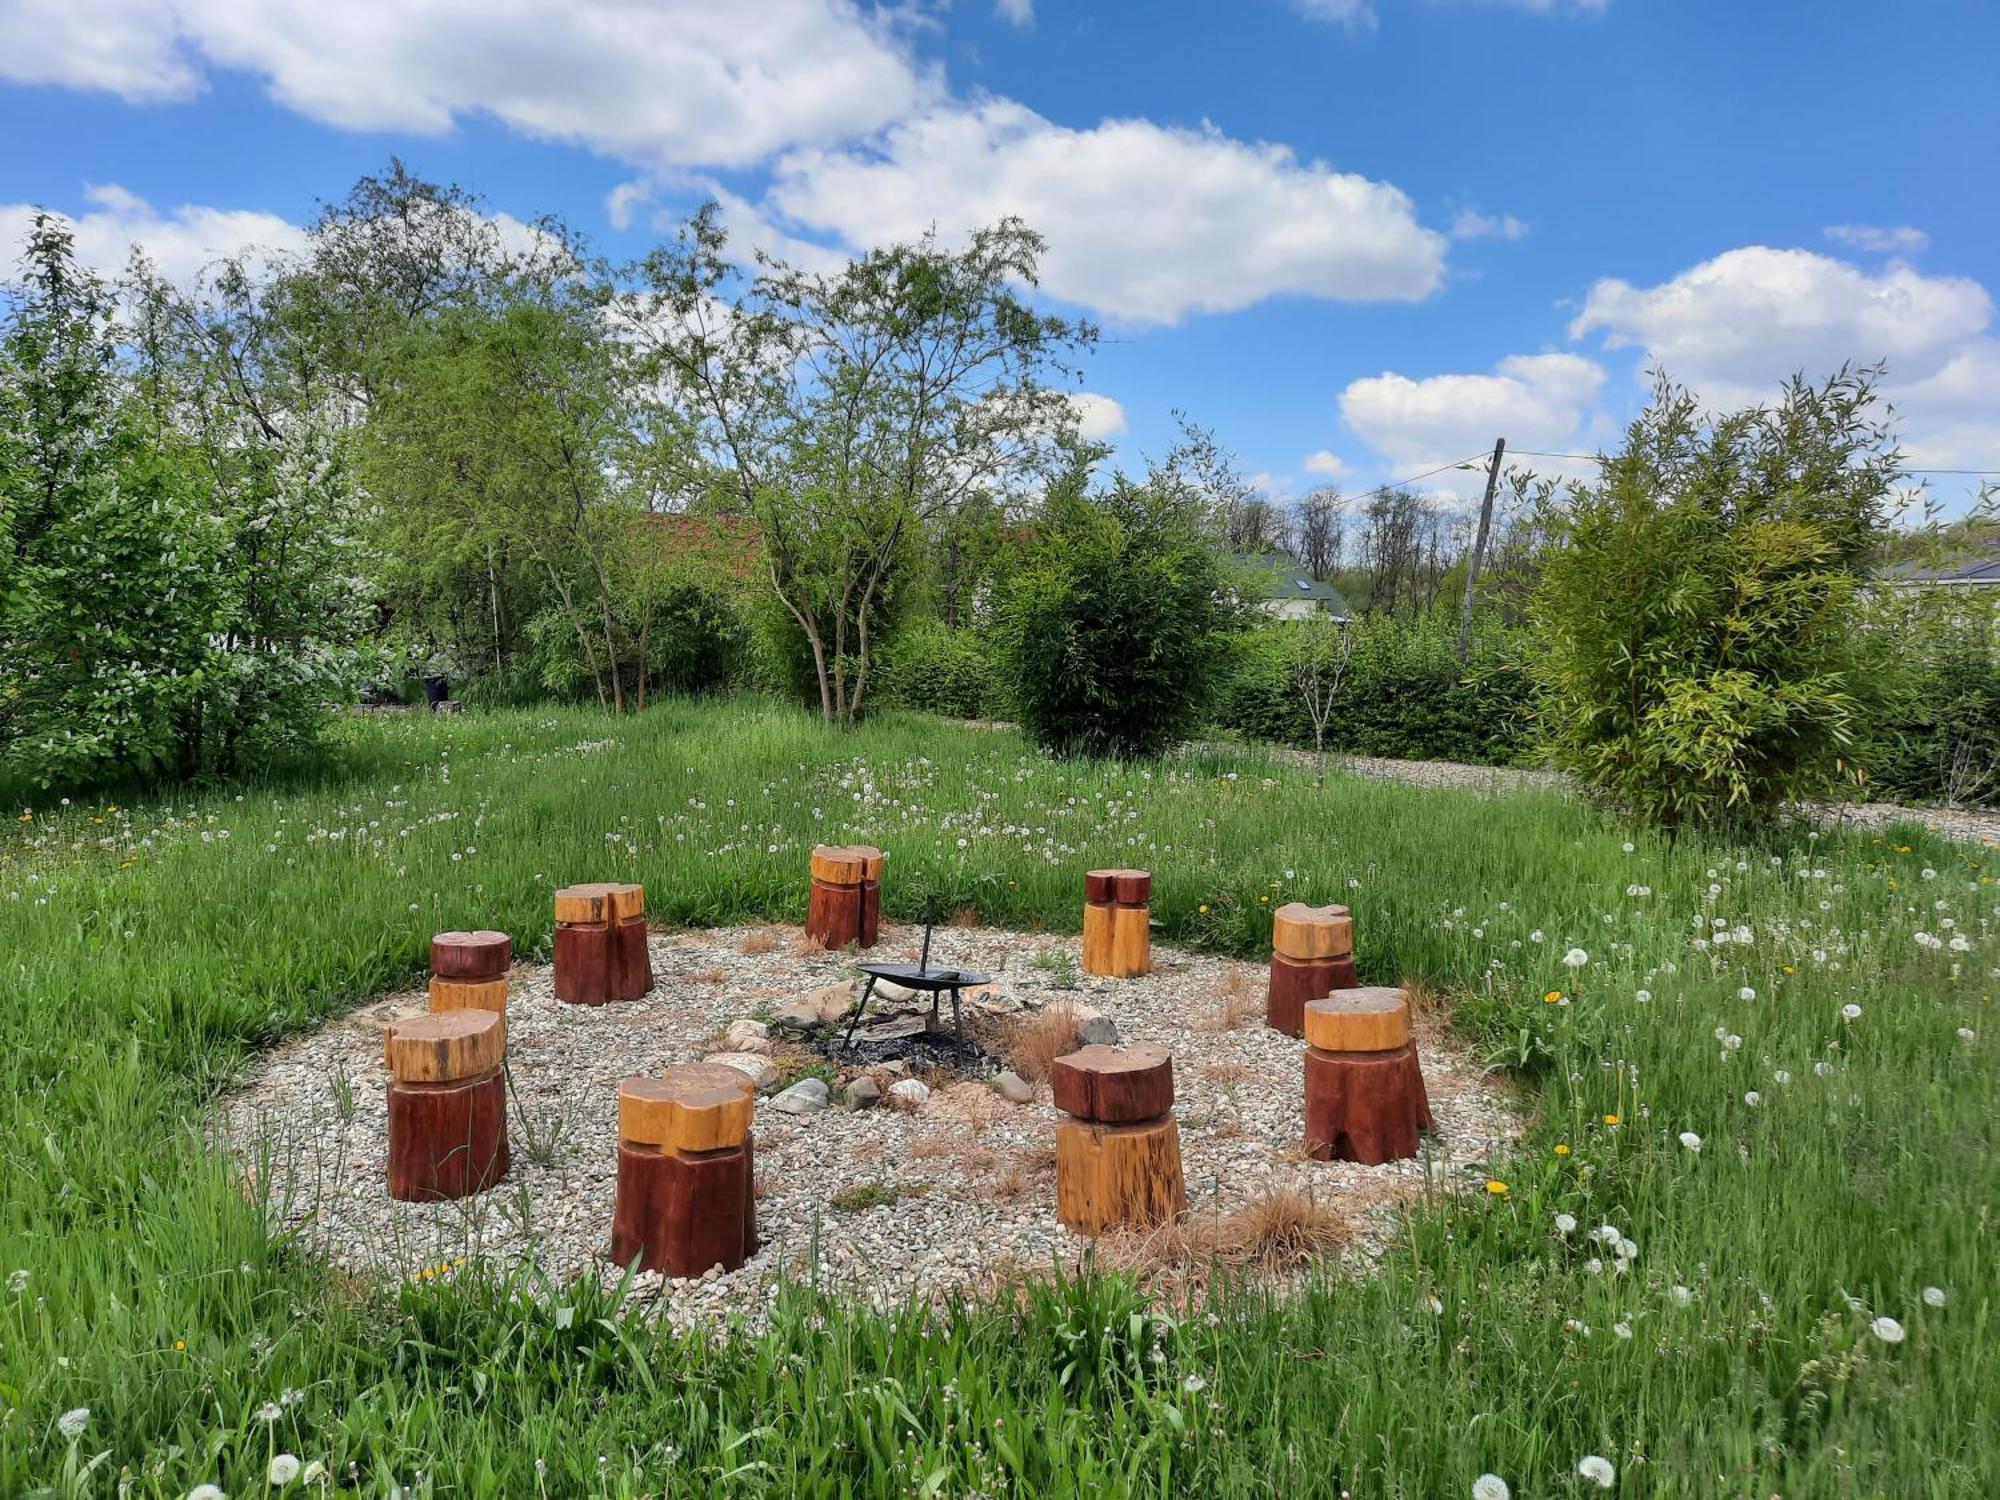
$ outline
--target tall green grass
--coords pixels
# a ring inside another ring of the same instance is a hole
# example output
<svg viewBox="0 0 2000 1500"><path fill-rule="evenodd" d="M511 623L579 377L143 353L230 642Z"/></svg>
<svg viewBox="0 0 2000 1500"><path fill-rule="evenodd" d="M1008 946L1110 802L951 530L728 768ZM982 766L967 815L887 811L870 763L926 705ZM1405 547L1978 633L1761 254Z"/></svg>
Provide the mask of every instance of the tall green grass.
<svg viewBox="0 0 2000 1500"><path fill-rule="evenodd" d="M0 839L0 1277L24 1271L0 1297L0 1492L184 1494L198 1482L261 1494L274 1451L325 1463L334 1492L515 1495L1462 1495L1487 1470L1524 1495L1580 1493L1579 1458L1605 1455L1626 1495L1974 1495L1996 1489L1994 980L2000 929L1988 859L1938 842L1786 834L1753 849L1657 844L1547 792L1496 798L1338 779L1317 794L1304 774L1247 752L1126 767L1048 762L1008 736L893 717L843 736L776 708L672 703L620 722L573 710L357 721L320 778L123 805L16 810ZM206 1146L204 1112L255 1048L419 974L433 929L497 924L528 949L547 943L551 887L582 878L637 878L665 923L801 917L809 846L866 837L889 849L888 909L910 918L930 893L999 925L1074 928L1083 867L1147 865L1165 939L1254 957L1280 900L1340 898L1355 906L1364 979L1420 979L1448 995L1461 1037L1515 1072L1532 1125L1515 1159L1482 1165L1497 1190L1439 1191L1412 1216L1375 1277L1329 1278L1300 1300L1229 1288L1184 1316L1160 1317L1120 1281L1091 1277L936 1317L872 1315L801 1288L759 1338L677 1341L595 1290L463 1279L390 1288L352 1284L267 1233L232 1164ZM1628 1268L1589 1233L1607 1222L1638 1246ZM58 1419L90 1408L75 1439Z"/></svg>

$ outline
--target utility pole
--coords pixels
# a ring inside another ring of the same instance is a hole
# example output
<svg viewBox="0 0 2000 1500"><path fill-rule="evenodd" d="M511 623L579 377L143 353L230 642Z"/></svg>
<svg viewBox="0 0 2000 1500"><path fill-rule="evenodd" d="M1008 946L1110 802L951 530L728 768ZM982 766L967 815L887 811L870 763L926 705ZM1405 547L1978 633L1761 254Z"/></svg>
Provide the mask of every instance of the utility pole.
<svg viewBox="0 0 2000 1500"><path fill-rule="evenodd" d="M1496 440L1489 466L1475 542L1468 562L1457 647L1457 659L1462 665L1468 657L1475 591L1487 547L1499 474L1505 448L1505 437Z"/></svg>

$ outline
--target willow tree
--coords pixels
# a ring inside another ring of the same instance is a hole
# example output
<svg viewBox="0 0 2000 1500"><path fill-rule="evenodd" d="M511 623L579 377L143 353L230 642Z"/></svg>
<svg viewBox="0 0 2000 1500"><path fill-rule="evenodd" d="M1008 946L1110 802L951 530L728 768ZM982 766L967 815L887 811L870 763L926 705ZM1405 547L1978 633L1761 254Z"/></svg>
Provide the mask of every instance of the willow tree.
<svg viewBox="0 0 2000 1500"><path fill-rule="evenodd" d="M816 273L762 258L754 272L733 266L712 204L636 268L636 288L623 305L625 332L658 392L665 451L699 453L702 471L682 476L684 486L756 518L771 588L808 643L824 719L850 725L862 710L886 592L910 540L967 504L1028 497L1054 469L1063 437L1075 427L1072 406L1054 382L1073 373L1069 360L1096 337L1092 327L1036 311L1027 300L1045 242L1016 219L978 230L957 250L930 236L856 257L836 270Z"/></svg>

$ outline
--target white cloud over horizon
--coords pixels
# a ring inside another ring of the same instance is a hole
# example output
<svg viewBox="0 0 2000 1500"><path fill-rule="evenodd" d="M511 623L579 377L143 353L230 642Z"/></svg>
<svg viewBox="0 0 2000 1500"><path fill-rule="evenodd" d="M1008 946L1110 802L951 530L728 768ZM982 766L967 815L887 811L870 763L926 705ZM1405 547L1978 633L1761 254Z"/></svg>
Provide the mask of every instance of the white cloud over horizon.
<svg viewBox="0 0 2000 1500"><path fill-rule="evenodd" d="M143 250L161 276L177 285L190 286L207 267L224 258L299 251L307 240L304 229L277 215L264 212L186 204L162 211L119 184L91 184L83 189L84 210L73 214L50 211L71 225L78 261L110 279L123 272L135 247ZM11 280L38 208L31 203L0 203L0 281Z"/></svg>
<svg viewBox="0 0 2000 1500"><path fill-rule="evenodd" d="M1098 393L1085 391L1071 394L1068 398L1077 415L1079 435L1087 441L1101 442L1124 432L1127 425L1126 413L1122 404L1115 399Z"/></svg>
<svg viewBox="0 0 2000 1500"><path fill-rule="evenodd" d="M1583 439L1596 410L1606 376L1599 363L1576 354L1556 352L1504 357L1490 373L1450 373L1415 379L1392 372L1352 381L1337 400L1342 419L1401 475L1412 475L1489 450L1496 438L1505 437L1510 446L1555 451Z"/></svg>
<svg viewBox="0 0 2000 1500"><path fill-rule="evenodd" d="M1290 0L1291 8L1306 19L1337 24L1352 32L1367 33L1376 30L1381 22L1377 0ZM1489 7L1510 9L1538 15L1599 15L1608 8L1609 0L1467 0L1468 5L1479 4Z"/></svg>
<svg viewBox="0 0 2000 1500"><path fill-rule="evenodd" d="M1848 223L1827 226L1822 232L1831 240L1868 252L1907 255L1918 254L1928 248L1931 239L1927 232L1912 226L1882 226Z"/></svg>

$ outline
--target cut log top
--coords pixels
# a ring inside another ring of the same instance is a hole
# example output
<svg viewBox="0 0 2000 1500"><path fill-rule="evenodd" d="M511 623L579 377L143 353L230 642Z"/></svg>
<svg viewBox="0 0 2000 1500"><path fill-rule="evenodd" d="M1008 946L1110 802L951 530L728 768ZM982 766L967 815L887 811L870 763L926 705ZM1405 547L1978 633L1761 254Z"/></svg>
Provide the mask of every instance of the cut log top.
<svg viewBox="0 0 2000 1500"><path fill-rule="evenodd" d="M512 963L511 939L507 933L488 930L443 932L433 935L430 946L430 965L432 973L439 978L457 980L493 980L505 975Z"/></svg>
<svg viewBox="0 0 2000 1500"><path fill-rule="evenodd" d="M1170 1113L1174 1097L1172 1058L1160 1044L1140 1042L1123 1047L1091 1045L1055 1060L1051 1065L1050 1079L1056 1107L1081 1120L1109 1124L1130 1124L1157 1119Z"/></svg>
<svg viewBox="0 0 2000 1500"><path fill-rule="evenodd" d="M822 846L813 849L810 861L810 876L829 884L845 886L858 885L871 881L880 882L885 855L879 849L868 845Z"/></svg>
<svg viewBox="0 0 2000 1500"><path fill-rule="evenodd" d="M557 890L554 895L555 919L558 923L577 924L604 923L612 918L612 894L616 887L607 882L591 882L572 885Z"/></svg>
<svg viewBox="0 0 2000 1500"><path fill-rule="evenodd" d="M1306 960L1347 956L1352 952L1352 919L1350 909L1342 905L1312 906L1298 901L1279 906L1273 914L1273 952L1292 959Z"/></svg>
<svg viewBox="0 0 2000 1500"><path fill-rule="evenodd" d="M750 1127L756 1085L744 1072L721 1063L691 1063L669 1066L660 1077L628 1077L619 1086L619 1135L624 1142L697 1153L742 1145Z"/></svg>
<svg viewBox="0 0 2000 1500"><path fill-rule="evenodd" d="M503 1014L483 1009L461 1009L430 1013L391 1024L385 1036L385 1062L398 1083L445 1083L480 1077L498 1067L505 1057L506 1025Z"/></svg>
<svg viewBox="0 0 2000 1500"><path fill-rule="evenodd" d="M1086 901L1091 904L1118 904L1134 906L1146 905L1150 901L1151 878L1149 871L1135 869L1106 869L1089 871L1085 875Z"/></svg>
<svg viewBox="0 0 2000 1500"><path fill-rule="evenodd" d="M1411 1040L1409 1004L1404 990L1390 987L1363 987L1337 990L1327 997L1309 1002L1304 1009L1304 1035L1308 1045L1329 1052L1383 1052L1402 1047Z"/></svg>

